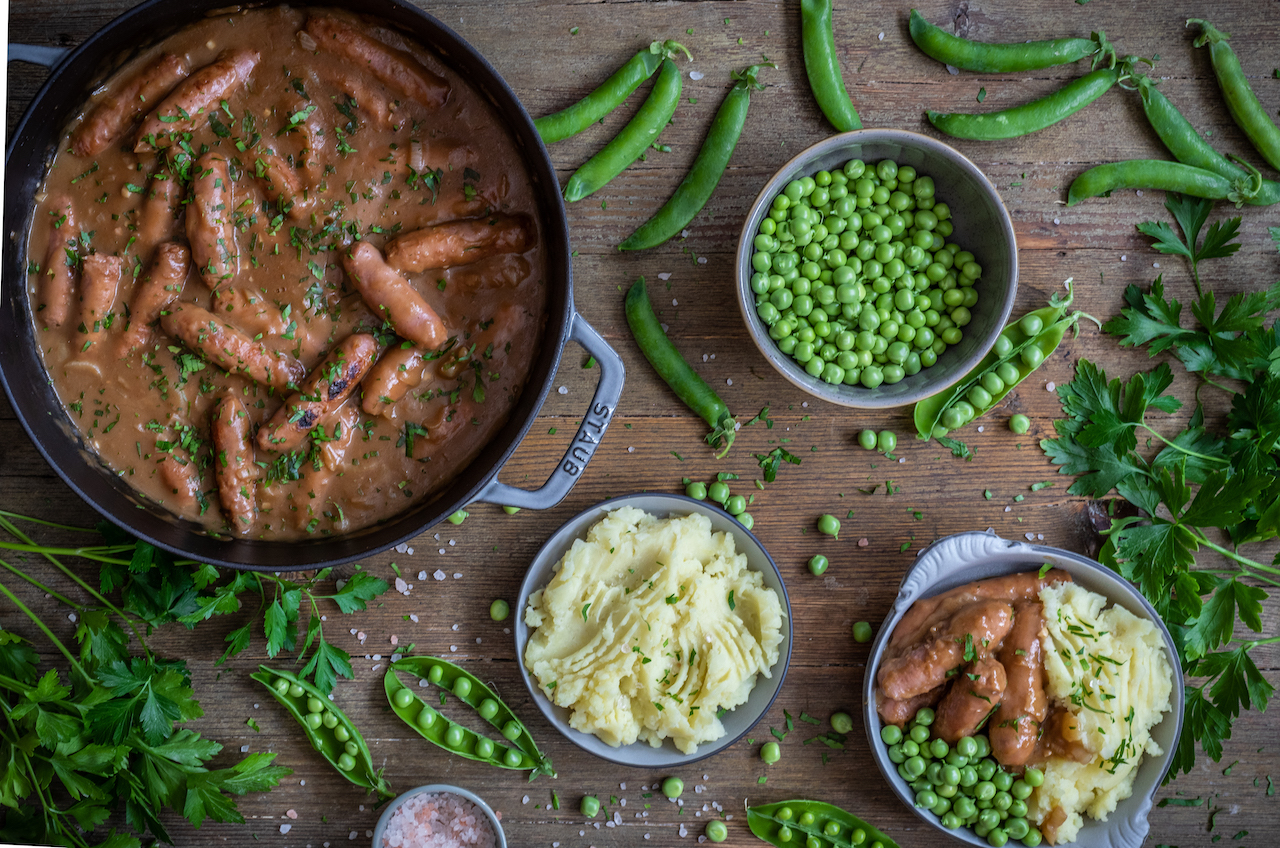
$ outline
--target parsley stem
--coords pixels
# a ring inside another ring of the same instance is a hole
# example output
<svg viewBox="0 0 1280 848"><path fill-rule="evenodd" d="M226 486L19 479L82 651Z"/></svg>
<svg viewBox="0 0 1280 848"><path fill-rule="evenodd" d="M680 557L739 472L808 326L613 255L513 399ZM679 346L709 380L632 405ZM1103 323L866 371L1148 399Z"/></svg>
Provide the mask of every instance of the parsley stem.
<svg viewBox="0 0 1280 848"><path fill-rule="evenodd" d="M8 542L0 542L0 550L8 550L19 552L35 553L50 558L54 556L75 556L107 564L127 566L131 564L131 559L122 559L107 555L112 552L130 550L132 546L116 547L110 548L103 546L98 546L78 548L67 548L49 547L32 544L16 544Z"/></svg>
<svg viewBox="0 0 1280 848"><path fill-rule="evenodd" d="M18 607L46 636L53 644L68 660L73 668L79 671L85 682L91 686L96 685L93 679L64 645L49 629L42 620L2 583L0 583L0 592Z"/></svg>
<svg viewBox="0 0 1280 848"><path fill-rule="evenodd" d="M6 560L0 559L0 564L16 576L24 580L32 585L36 588L44 592L56 600L73 608L80 609L80 605L18 569Z"/></svg>
<svg viewBox="0 0 1280 848"><path fill-rule="evenodd" d="M1233 395L1238 393L1233 390L1214 381L1205 376L1201 375L1204 383L1210 385L1223 391Z"/></svg>
<svg viewBox="0 0 1280 848"><path fill-rule="evenodd" d="M1143 421L1140 425L1146 430L1168 446L1186 455L1201 459L1206 461L1218 463L1229 464L1229 460L1225 458L1205 455L1185 448L1170 441Z"/></svg>
<svg viewBox="0 0 1280 848"><path fill-rule="evenodd" d="M30 517L23 515L0 510L0 517L7 519L16 519L57 529L76 532L87 533L98 533L97 528L66 525Z"/></svg>
<svg viewBox="0 0 1280 848"><path fill-rule="evenodd" d="M1190 527L1183 525L1201 544L1244 566L1251 571L1258 570L1271 574L1280 575L1280 569L1260 563L1242 556L1209 540L1204 534ZM1256 573L1248 575L1261 579L1266 579Z"/></svg>

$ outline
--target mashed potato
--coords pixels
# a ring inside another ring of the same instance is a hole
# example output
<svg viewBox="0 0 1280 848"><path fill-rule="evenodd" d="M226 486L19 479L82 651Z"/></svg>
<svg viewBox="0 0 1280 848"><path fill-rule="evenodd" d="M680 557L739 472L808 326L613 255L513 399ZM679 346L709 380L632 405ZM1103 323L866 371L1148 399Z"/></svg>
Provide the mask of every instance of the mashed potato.
<svg viewBox="0 0 1280 848"><path fill-rule="evenodd" d="M1056 844L1074 841L1083 822L1082 812L1104 821L1121 800L1128 798L1143 754L1161 755L1162 751L1149 733L1171 707L1172 675L1160 630L1151 622L1137 617L1118 605L1105 610L1107 599L1074 583L1060 583L1041 590L1046 632L1043 639L1048 699L1068 708L1074 714L1083 746L1096 755L1088 764L1055 757L1044 764L1045 781L1028 800L1028 819L1042 823L1059 807L1067 816L1057 830Z"/></svg>
<svg viewBox="0 0 1280 848"><path fill-rule="evenodd" d="M779 655L784 614L777 593L764 586L762 575L747 568L747 556L736 552L732 535L712 532L708 517L697 514L663 520L630 506L611 511L588 531L587 540L575 540L547 586L531 595L524 617L532 632L523 660L545 694L557 705L570 709L570 725L617 747L643 739L656 748L668 737L686 754L726 734L716 712L744 704L760 673L769 678Z"/></svg>

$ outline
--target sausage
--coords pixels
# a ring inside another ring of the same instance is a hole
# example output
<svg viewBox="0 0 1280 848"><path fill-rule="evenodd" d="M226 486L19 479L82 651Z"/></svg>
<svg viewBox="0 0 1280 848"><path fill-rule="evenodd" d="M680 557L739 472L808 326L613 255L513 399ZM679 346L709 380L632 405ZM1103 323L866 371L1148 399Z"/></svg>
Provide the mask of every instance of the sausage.
<svg viewBox="0 0 1280 848"><path fill-rule="evenodd" d="M251 422L245 405L235 393L227 392L213 412L211 434L214 456L214 468L220 502L228 525L238 535L251 531L256 509L255 483L259 475L259 467L255 464L250 432Z"/></svg>
<svg viewBox="0 0 1280 848"><path fill-rule="evenodd" d="M214 291L210 310L230 325L254 337L282 337L288 330L289 322L278 307L267 302L264 296L242 287L234 286L225 286Z"/></svg>
<svg viewBox="0 0 1280 848"><path fill-rule="evenodd" d="M400 345L393 345L370 370L362 384L362 409L370 415L383 415L390 418L393 405L403 398L408 391L421 383L425 369L422 350L406 342Z"/></svg>
<svg viewBox="0 0 1280 848"><path fill-rule="evenodd" d="M436 370L441 377L451 380L456 378L475 361L481 362L481 368L488 368L497 361L503 360L510 342L529 327L531 316L525 308L515 303L508 302L502 304L489 320L480 322L470 335L465 346L460 345L440 360Z"/></svg>
<svg viewBox="0 0 1280 848"><path fill-rule="evenodd" d="M158 171L152 176L144 197L140 215L138 238L141 246L139 253L151 249L156 245L173 238L177 229L176 225L182 204L182 189L177 179L167 171Z"/></svg>
<svg viewBox="0 0 1280 848"><path fill-rule="evenodd" d="M51 229L38 293L39 303L37 310L46 326L52 328L61 326L70 315L72 293L75 283L78 245L74 212L70 198L64 196L56 198L50 205Z"/></svg>
<svg viewBox="0 0 1280 848"><path fill-rule="evenodd" d="M196 173L191 184L192 200L186 212L186 229L193 259L204 283L213 291L237 275L239 267L233 216L233 201L227 160L217 153L207 153L196 162Z"/></svg>
<svg viewBox="0 0 1280 848"><path fill-rule="evenodd" d="M333 349L323 361L313 369L299 388L275 413L267 425L260 429L257 438L258 447L267 451L284 452L296 450L318 423L340 407L352 393L373 364L379 347L373 336L366 334L353 334Z"/></svg>
<svg viewBox="0 0 1280 848"><path fill-rule="evenodd" d="M387 264L378 250L366 241L359 241L344 256L344 268L365 302L376 315L389 321L400 336L431 351L439 347L447 340L447 331L441 319L405 278Z"/></svg>
<svg viewBox="0 0 1280 848"><path fill-rule="evenodd" d="M877 678L884 696L894 699L906 699L930 690L946 681L947 673L980 656L1003 640L1014 623L1010 603L994 600L979 600L957 611L951 619L932 628L919 643L902 655L882 661Z"/></svg>
<svg viewBox="0 0 1280 848"><path fill-rule="evenodd" d="M80 314L80 330L88 335L90 342L95 341L109 323L107 319L114 304L124 269L124 261L119 257L96 253L84 257L81 279Z"/></svg>
<svg viewBox="0 0 1280 848"><path fill-rule="evenodd" d="M343 460L354 439L359 427L360 416L358 407L353 403L348 403L322 421L319 426L327 428L333 437L323 442L319 454L324 468L332 474L341 473Z"/></svg>
<svg viewBox="0 0 1280 848"><path fill-rule="evenodd" d="M305 372L303 366L291 356L271 351L260 342L252 339L219 319L209 311L191 304L187 304L162 316L161 325L165 331L231 373L242 373L262 385L285 389L301 380Z"/></svg>
<svg viewBox="0 0 1280 848"><path fill-rule="evenodd" d="M260 53L249 49L225 50L210 64L194 72L173 90L143 122L134 145L134 151L141 153L169 146L173 137L193 130L207 122L206 113L219 107L221 101L228 98L238 88L244 85L260 59Z"/></svg>
<svg viewBox="0 0 1280 848"><path fill-rule="evenodd" d="M993 754L1002 765L1015 767L1025 765L1034 753L1041 725L1047 714L1047 702L1044 687L1045 675L1042 652L1043 606L1037 601L1016 606L1013 628L1005 639L998 656L1007 673L1007 686L1004 698L989 727L989 736Z"/></svg>
<svg viewBox="0 0 1280 848"><path fill-rule="evenodd" d="M165 242L157 247L153 254L150 266L142 280L135 288L129 307L128 323L121 341L120 356L126 355L147 342L149 326L159 318L164 308L177 299L182 292L190 265L190 257L188 247L175 242Z"/></svg>
<svg viewBox="0 0 1280 848"><path fill-rule="evenodd" d="M890 637L888 653L892 655L919 641L930 627L952 616L958 609L980 599L1000 599L1011 603L1036 599L1043 588L1058 582L1071 582L1071 575L1059 569L1052 569L1042 578L1035 572L1027 572L966 584L936 596L916 602L904 615Z"/></svg>
<svg viewBox="0 0 1280 848"><path fill-rule="evenodd" d="M531 276L533 270L530 262L521 255L512 253L499 255L470 265L460 266L445 272L446 290L457 285L468 290L498 288L516 288Z"/></svg>
<svg viewBox="0 0 1280 848"><path fill-rule="evenodd" d="M514 216L496 214L485 218L458 220L427 227L399 236L386 245L387 263L398 271L420 272L430 268L441 268L472 263L501 253L522 253L532 245L532 222L523 215Z"/></svg>
<svg viewBox="0 0 1280 848"><path fill-rule="evenodd" d="M281 157L272 153L260 153L255 156L254 173L263 186L267 197L274 202L278 202L282 210L287 210L287 214L296 218L305 216L310 205L310 200L306 195L302 182L292 167Z"/></svg>
<svg viewBox="0 0 1280 848"><path fill-rule="evenodd" d="M102 98L72 133L70 139L70 150L75 156L87 157L97 155L126 130L127 126L150 108L151 104L167 94L189 74L189 66L184 58L164 52L131 78L114 93Z"/></svg>
<svg viewBox="0 0 1280 848"><path fill-rule="evenodd" d="M313 531L327 518L328 524L326 530L341 532L349 528L350 520L342 509L342 504L329 497L328 492L337 477L344 473L344 462L359 430L359 410L356 404L348 402L319 425L331 430L333 438L324 442L319 452L323 468L308 473L305 479L308 496L304 509L298 510L295 519L297 528Z"/></svg>
<svg viewBox="0 0 1280 848"><path fill-rule="evenodd" d="M467 167L474 167L479 163L480 159L473 147L463 142L447 138L437 137L424 140L411 140L408 166L419 174L436 171L463 173Z"/></svg>
<svg viewBox="0 0 1280 848"><path fill-rule="evenodd" d="M946 691L946 685L942 684L929 691L911 698L899 700L879 697L877 707L878 711L884 723L897 725L900 729L913 719L919 710L925 707L933 707L941 700Z"/></svg>
<svg viewBox="0 0 1280 848"><path fill-rule="evenodd" d="M447 102L450 92L449 82L425 67L413 56L374 39L337 18L327 15L312 15L304 28L315 40L319 48L349 60L353 68L366 70L390 89L403 95L410 101L431 109L439 109Z"/></svg>
<svg viewBox="0 0 1280 848"><path fill-rule="evenodd" d="M316 75L319 80L343 93L355 102L355 108L370 117L372 126L380 130L393 129L400 129L404 122L404 118L394 114L394 97L387 91L379 86L372 85L365 79L358 75L344 72L339 68L326 63L315 68ZM345 106L346 100L340 102Z"/></svg>
<svg viewBox="0 0 1280 848"><path fill-rule="evenodd" d="M973 735L994 712L1003 699L1007 684L1006 670L999 661L991 657L983 657L955 677L947 694L938 705L935 720L932 727L934 734L953 745L964 737Z"/></svg>
<svg viewBox="0 0 1280 848"><path fill-rule="evenodd" d="M175 505L164 504L177 513L189 512L197 508L202 496L200 477L196 464L188 458L171 451L158 462L157 468L160 478L174 497Z"/></svg>
<svg viewBox="0 0 1280 848"><path fill-rule="evenodd" d="M298 129L305 141L305 146L297 158L300 163L299 169L308 177L308 182L312 188L318 187L323 180L325 167L328 162L325 131L317 119L319 113L314 113L299 125Z"/></svg>

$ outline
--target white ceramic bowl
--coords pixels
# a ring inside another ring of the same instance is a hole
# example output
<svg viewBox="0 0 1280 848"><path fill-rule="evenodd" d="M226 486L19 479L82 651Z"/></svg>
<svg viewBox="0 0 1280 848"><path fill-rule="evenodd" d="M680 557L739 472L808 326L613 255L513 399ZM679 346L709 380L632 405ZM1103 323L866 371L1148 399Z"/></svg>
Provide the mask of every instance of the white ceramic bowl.
<svg viewBox="0 0 1280 848"><path fill-rule="evenodd" d="M475 804L486 816L495 833L497 848L507 848L507 842L498 818L486 802L473 792L453 785L431 784L418 787L404 792L388 804L382 813L374 829L372 844L373 848L381 848L384 834L391 816L404 802L417 795L436 793L448 793L458 796Z"/></svg>
<svg viewBox="0 0 1280 848"><path fill-rule="evenodd" d="M887 748L879 739L882 723L876 708L876 676L891 632L913 602L977 580L1038 569L1046 562L1069 573L1077 584L1106 597L1108 601L1156 624L1162 634L1169 664L1173 670L1172 708L1151 732L1165 754L1145 757L1137 772L1131 797L1121 802L1105 823L1086 817L1076 840L1069 845L1079 848L1140 848L1148 832L1153 798L1169 769L1182 727L1184 704L1183 677L1172 638L1156 611L1132 585L1111 570L1082 555L1056 548L1007 540L987 532L969 532L943 538L925 550L903 580L898 595L873 644L863 689L863 714L871 751L881 771L900 799L929 825L956 841L975 846L989 845L967 828L947 831L931 811L915 807L913 794L888 757Z"/></svg>
<svg viewBox="0 0 1280 848"><path fill-rule="evenodd" d="M811 146L790 160L765 184L749 212L740 235L735 265L736 285L740 309L754 341L771 365L792 383L812 395L835 404L858 408L888 408L910 404L941 391L959 380L988 353L1008 319L1016 296L1018 265L1016 241L1011 219L994 185L973 162L945 143L918 133L888 129L867 129L836 135ZM754 294L750 288L754 242L761 220L769 213L773 199L792 180L824 170L834 170L855 157L870 165L886 158L911 167L935 180L935 197L953 209L953 234L946 239L973 253L984 271L977 288L981 295L960 343L947 348L934 365L891 385L883 384L876 388L830 384L809 375L797 361L780 350L756 311Z"/></svg>
<svg viewBox="0 0 1280 848"><path fill-rule="evenodd" d="M792 621L789 600L778 568L759 540L726 512L714 505L680 495L642 493L623 496L606 501L580 513L565 524L546 542L535 557L522 584L514 609L516 650L522 676L532 698L547 719L571 742L587 752L617 764L647 768L672 768L686 765L711 756L728 747L747 734L769 709L781 688L789 665L792 641ZM531 632L523 620L531 593L549 584L554 569L575 539L585 538L587 531L609 511L631 505L659 517L700 513L710 517L713 532L724 531L732 534L737 552L746 554L749 569L762 573L765 585L778 593L786 616L778 660L771 670L772 678L759 677L746 702L721 717L726 733L718 740L700 745L694 754L681 753L670 739L657 749L644 742L618 747L610 746L595 736L571 728L568 722L569 711L554 704L534 681L522 658Z"/></svg>

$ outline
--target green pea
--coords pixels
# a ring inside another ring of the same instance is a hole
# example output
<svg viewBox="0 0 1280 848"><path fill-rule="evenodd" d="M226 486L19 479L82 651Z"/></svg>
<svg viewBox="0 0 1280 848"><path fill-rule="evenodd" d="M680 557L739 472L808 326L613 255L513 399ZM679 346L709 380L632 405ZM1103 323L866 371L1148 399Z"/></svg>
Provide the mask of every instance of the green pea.
<svg viewBox="0 0 1280 848"><path fill-rule="evenodd" d="M918 777L924 773L926 766L923 758L918 755L909 757L904 763L903 766L907 773L911 775L913 778Z"/></svg>
<svg viewBox="0 0 1280 848"><path fill-rule="evenodd" d="M501 730L503 737L510 741L515 741L521 736L522 728L518 722L512 720L505 723Z"/></svg>
<svg viewBox="0 0 1280 848"><path fill-rule="evenodd" d="M428 673L427 678L430 683L437 685L439 685L443 679L444 670L443 667L437 665L431 667Z"/></svg>
<svg viewBox="0 0 1280 848"><path fill-rule="evenodd" d="M453 693L461 699L465 699L472 691L472 684L470 680L465 677L460 676L454 682L452 688Z"/></svg>
<svg viewBox="0 0 1280 848"><path fill-rule="evenodd" d="M754 522L753 516L750 513L744 512L734 517L745 529L750 530L754 527Z"/></svg>
<svg viewBox="0 0 1280 848"><path fill-rule="evenodd" d="M888 430L879 431L877 438L877 447L881 453L891 453L896 449L897 443L896 434Z"/></svg>
<svg viewBox="0 0 1280 848"><path fill-rule="evenodd" d="M337 760L337 767L344 772L353 770L356 764L354 757L347 753L342 753Z"/></svg>
<svg viewBox="0 0 1280 848"><path fill-rule="evenodd" d="M936 738L929 743L929 749L935 758L942 759L946 757L949 752L949 745L944 739Z"/></svg>
<svg viewBox="0 0 1280 848"><path fill-rule="evenodd" d="M937 794L929 789L925 789L916 793L915 798L915 806L923 808L930 808L937 804L938 800Z"/></svg>
<svg viewBox="0 0 1280 848"><path fill-rule="evenodd" d="M499 705L496 700L489 698L484 698L476 709L480 716L487 721L491 720L496 716L499 711Z"/></svg>
<svg viewBox="0 0 1280 848"><path fill-rule="evenodd" d="M909 738L905 738L901 744L904 755L909 758L918 756L920 751L919 744Z"/></svg>
<svg viewBox="0 0 1280 848"><path fill-rule="evenodd" d="M994 827L989 832L987 836L988 844L994 848L1002 848L1008 843L1008 837L1006 831L999 827Z"/></svg>
<svg viewBox="0 0 1280 848"><path fill-rule="evenodd" d="M856 642L861 643L865 643L871 640L873 633L871 623L864 621L854 622L853 629L853 636Z"/></svg>
<svg viewBox="0 0 1280 848"><path fill-rule="evenodd" d="M462 524L469 515L468 511L460 509L448 517L447 520L450 524L458 525Z"/></svg>
<svg viewBox="0 0 1280 848"><path fill-rule="evenodd" d="M1026 836L1022 838L1022 844L1028 848L1036 848L1041 844L1042 836L1038 829L1031 828Z"/></svg>
<svg viewBox="0 0 1280 848"><path fill-rule="evenodd" d="M1024 414L1019 413L1012 416L1009 421L1009 429L1016 434L1025 434L1029 431L1031 423L1029 417Z"/></svg>
<svg viewBox="0 0 1280 848"><path fill-rule="evenodd" d="M853 720L850 714L843 712L837 712L831 715L830 722L833 730L838 733L845 734L852 732L853 726Z"/></svg>
<svg viewBox="0 0 1280 848"><path fill-rule="evenodd" d="M491 757L494 751L495 746L493 741L485 737L481 737L476 740L474 751L475 755L483 759L487 759Z"/></svg>
<svg viewBox="0 0 1280 848"><path fill-rule="evenodd" d="M282 677L274 683L273 687L276 692L282 695L288 693L290 686L290 682Z"/></svg>
<svg viewBox="0 0 1280 848"><path fill-rule="evenodd" d="M763 745L760 750L760 759L767 764L772 764L778 762L781 756L780 747L777 742L768 742Z"/></svg>
<svg viewBox="0 0 1280 848"><path fill-rule="evenodd" d="M1010 839L1022 839L1030 832L1030 826L1026 819L1021 817L1012 817L1004 823L1004 829Z"/></svg>
<svg viewBox="0 0 1280 848"><path fill-rule="evenodd" d="M829 563L828 558L820 553L812 557L808 563L808 568L811 573L816 576L820 576L827 570Z"/></svg>
<svg viewBox="0 0 1280 848"><path fill-rule="evenodd" d="M678 777L672 776L666 778L662 781L661 788L662 793L668 798L673 800L679 797L683 793L684 785L683 780Z"/></svg>
<svg viewBox="0 0 1280 848"><path fill-rule="evenodd" d="M829 535L838 539L838 535L840 530L840 522L834 515L828 514L824 514L819 518L817 527L819 532L825 535Z"/></svg>
<svg viewBox="0 0 1280 848"><path fill-rule="evenodd" d="M583 797L580 803L580 813L587 818L594 818L600 811L600 804L599 799L595 796L589 795Z"/></svg>
<svg viewBox="0 0 1280 848"><path fill-rule="evenodd" d="M290 683L288 689L289 696L293 698L298 698L302 696L305 691L303 687L296 683Z"/></svg>
<svg viewBox="0 0 1280 848"><path fill-rule="evenodd" d="M931 707L922 707L916 714L913 720L913 724L927 727L932 725L936 718L936 713Z"/></svg>
<svg viewBox="0 0 1280 848"><path fill-rule="evenodd" d="M358 754L360 749L357 743L354 740L344 743L344 751L354 757Z"/></svg>
<svg viewBox="0 0 1280 848"><path fill-rule="evenodd" d="M705 835L709 842L720 843L725 841L728 836L728 828L721 820L711 820L706 826L705 831Z"/></svg>
<svg viewBox="0 0 1280 848"><path fill-rule="evenodd" d="M809 811L804 811L796 822L803 827L808 827L814 824L815 820L815 816L813 812Z"/></svg>
<svg viewBox="0 0 1280 848"><path fill-rule="evenodd" d="M916 724L909 729L908 734L910 739L920 745L922 745L930 739L930 731L928 726Z"/></svg>
<svg viewBox="0 0 1280 848"><path fill-rule="evenodd" d="M793 831L788 826L784 825L779 828L776 839L782 843L790 842L793 837Z"/></svg>
<svg viewBox="0 0 1280 848"><path fill-rule="evenodd" d="M313 730L318 729L322 724L322 715L319 713L309 713L303 716L303 721L307 727Z"/></svg>
<svg viewBox="0 0 1280 848"><path fill-rule="evenodd" d="M351 737L349 730L343 725L339 724L334 730L334 739L339 742L347 742Z"/></svg>
<svg viewBox="0 0 1280 848"><path fill-rule="evenodd" d="M992 401L992 397L990 393L980 385L973 385L965 395L977 410L985 409Z"/></svg>
<svg viewBox="0 0 1280 848"><path fill-rule="evenodd" d="M953 430L962 427L967 421L962 412L954 407L945 410L941 418L942 426L947 430Z"/></svg>
<svg viewBox="0 0 1280 848"><path fill-rule="evenodd" d="M877 441L877 435L875 431L870 429L864 429L859 434L858 439L860 446L869 451L875 450Z"/></svg>
<svg viewBox="0 0 1280 848"><path fill-rule="evenodd" d="M1043 352L1032 344L1022 349L1020 357L1023 363L1029 368L1035 369L1043 362L1044 356Z"/></svg>
<svg viewBox="0 0 1280 848"><path fill-rule="evenodd" d="M992 779L997 790L1006 792L1010 790L1013 784L1014 780L1013 776L1008 772L1001 770L996 772Z"/></svg>
<svg viewBox="0 0 1280 848"><path fill-rule="evenodd" d="M1007 357L1013 351L1013 341L1007 336L1002 334L997 337L993 349L997 356L1001 358Z"/></svg>
<svg viewBox="0 0 1280 848"><path fill-rule="evenodd" d="M1042 785L1044 781L1044 774L1042 770L1033 767L1027 769L1023 775L1023 780L1030 786L1034 788Z"/></svg>
<svg viewBox="0 0 1280 848"><path fill-rule="evenodd" d="M789 806L784 806L775 813L775 817L779 820L784 821L789 821L793 819L794 815L794 811Z"/></svg>
<svg viewBox="0 0 1280 848"><path fill-rule="evenodd" d="M503 599L496 599L491 603L490 610L491 621L502 621L506 620L510 613L510 607L509 602Z"/></svg>
<svg viewBox="0 0 1280 848"><path fill-rule="evenodd" d="M339 721L336 715L331 712L325 712L322 717L322 725L328 729L332 729L336 727Z"/></svg>
<svg viewBox="0 0 1280 848"><path fill-rule="evenodd" d="M399 708L407 708L414 700L414 694L408 689L401 689L396 691L393 697L394 704Z"/></svg>
<svg viewBox="0 0 1280 848"><path fill-rule="evenodd" d="M423 729L428 729L433 725L437 716L436 711L429 706L424 705L416 719L417 725Z"/></svg>
<svg viewBox="0 0 1280 848"><path fill-rule="evenodd" d="M980 381L983 389L990 393L993 396L1003 391L1005 387L1005 381L994 371L989 371L982 376Z"/></svg>
<svg viewBox="0 0 1280 848"><path fill-rule="evenodd" d="M1043 328L1043 320L1037 315L1033 313L1025 316L1019 321L1019 328L1029 337L1033 337L1040 333Z"/></svg>
<svg viewBox="0 0 1280 848"><path fill-rule="evenodd" d="M978 750L978 744L975 738L970 736L961 738L956 744L955 749L961 756L971 759L977 755Z"/></svg>
<svg viewBox="0 0 1280 848"><path fill-rule="evenodd" d="M735 495L728 498L725 505L728 512L732 515L739 515L746 511L746 499L740 495Z"/></svg>
<svg viewBox="0 0 1280 848"><path fill-rule="evenodd" d="M723 504L727 501L730 496L730 489L724 482L718 481L711 484L708 489L708 496L713 502Z"/></svg>
<svg viewBox="0 0 1280 848"><path fill-rule="evenodd" d="M444 740L447 747L457 749L461 747L466 735L464 729L457 725L451 725L447 730L444 736Z"/></svg>

